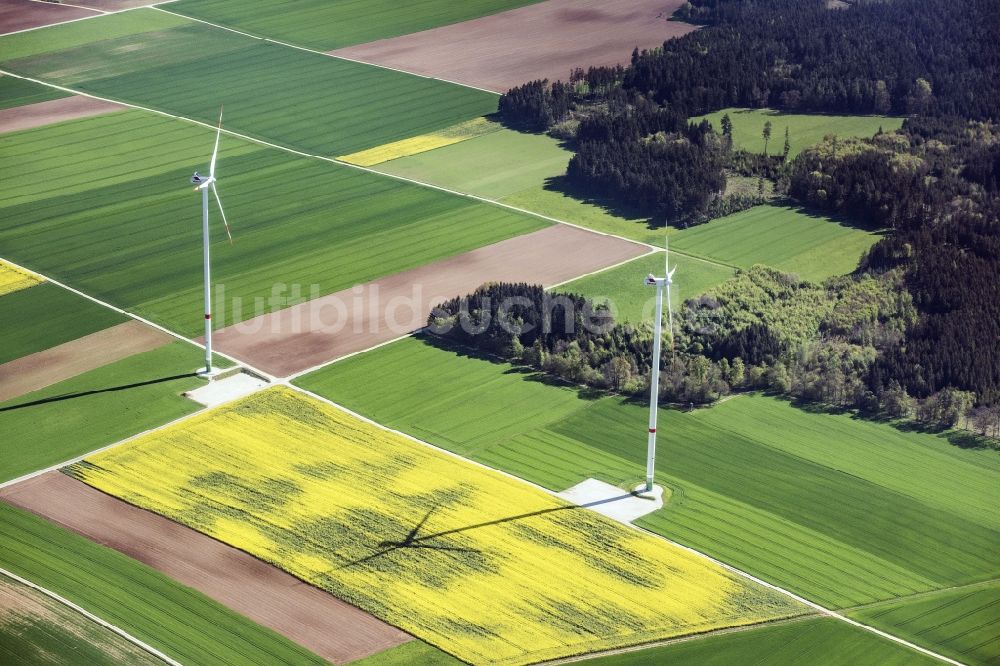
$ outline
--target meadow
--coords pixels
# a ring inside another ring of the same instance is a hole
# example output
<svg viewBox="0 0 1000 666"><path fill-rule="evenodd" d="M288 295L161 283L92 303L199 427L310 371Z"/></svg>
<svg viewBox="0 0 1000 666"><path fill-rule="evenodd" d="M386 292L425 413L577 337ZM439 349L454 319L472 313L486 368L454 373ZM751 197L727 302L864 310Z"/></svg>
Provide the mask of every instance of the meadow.
<svg viewBox="0 0 1000 666"><path fill-rule="evenodd" d="M322 664L322 660L283 637L249 620L190 588L183 586L133 559L68 531L34 515L0 502L0 567L53 591L184 663L210 666L240 663L275 664Z"/></svg>
<svg viewBox="0 0 1000 666"><path fill-rule="evenodd" d="M83 663L93 666L113 666L124 663L142 666L160 664L160 660L115 633L53 599L0 573L0 660L10 664L44 663L53 666L70 666Z"/></svg>
<svg viewBox="0 0 1000 666"><path fill-rule="evenodd" d="M803 150L822 141L825 136L830 134L842 137L871 137L881 129L888 133L901 127L904 119L900 117L785 113L770 109L751 109L729 108L695 118L691 121L708 120L716 131L721 132L721 118L728 113L732 122L734 147L756 153L764 153L763 126L769 120L772 124L772 134L767 146L769 155L781 155L784 149L785 129L789 131L790 159Z"/></svg>
<svg viewBox="0 0 1000 666"><path fill-rule="evenodd" d="M520 664L799 614L805 607L689 552L562 501L531 486L388 432L290 388L277 386L85 459L66 472L98 489L188 525L284 569L466 661L479 664Z"/></svg>
<svg viewBox="0 0 1000 666"><path fill-rule="evenodd" d="M17 324L0 327L0 364L50 348L123 322L126 317L55 285L42 283L36 286L0 296L0 320Z"/></svg>
<svg viewBox="0 0 1000 666"><path fill-rule="evenodd" d="M860 257L880 238L878 233L862 230L839 220L791 206L762 205L700 225L671 233L671 247L679 252L746 269L755 264L765 264L787 272L795 273L804 279L818 282L830 276L846 274L856 270Z"/></svg>
<svg viewBox="0 0 1000 666"><path fill-rule="evenodd" d="M56 99L67 96L65 92L13 77L0 75L0 110L30 104Z"/></svg>
<svg viewBox="0 0 1000 666"><path fill-rule="evenodd" d="M4 256L189 336L201 333L202 260L199 197L190 191L190 172L205 168L212 146L212 133L207 129L140 111L127 111L0 136L4 159L0 167L0 247ZM544 220L486 204L321 161L298 157L238 139L223 137L218 165L219 189L235 239L231 245L212 204L213 280L224 293L218 294L214 323L218 328L317 295L322 295L547 226Z"/></svg>
<svg viewBox="0 0 1000 666"><path fill-rule="evenodd" d="M967 664L996 664L1000 659L1000 581L992 581L988 584L972 586L942 591L914 598L896 600L856 610L850 613L853 618L923 646L931 647L945 655Z"/></svg>
<svg viewBox="0 0 1000 666"><path fill-rule="evenodd" d="M993 511L1000 486L1000 458L995 451L959 449L940 436L911 432L841 414L811 413L769 396L741 395L711 408L688 412L662 409L657 455L659 481L673 492L667 507L640 520L641 525L828 606L845 607L996 577L999 570L993 553L1000 536L1000 519ZM297 383L366 416L450 450L558 491L591 476L625 488L641 479L645 448L646 406L616 397L598 397L532 372L431 345L412 337L337 363L301 379ZM391 372L392 382L372 381Z"/></svg>
<svg viewBox="0 0 1000 666"><path fill-rule="evenodd" d="M539 0L465 0L458 2L447 0L423 0L403 4L390 0L357 0L333 3L322 0L299 0L284 4L263 3L250 7L239 0L182 0L167 7L171 11L252 33L322 50L330 50L350 45L388 38L472 19L530 4Z"/></svg>
<svg viewBox="0 0 1000 666"><path fill-rule="evenodd" d="M300 150L328 156L341 155L444 128L495 111L496 95L438 81L352 62L256 39L151 9L140 9L42 30L50 38L43 44L31 32L0 38L3 69L78 90L214 124L221 105L226 105L225 125L228 129Z"/></svg>
<svg viewBox="0 0 1000 666"><path fill-rule="evenodd" d="M641 321L653 321L655 304L655 289L643 285L643 278L651 272L660 277L664 271L664 254L659 252L644 256L622 265L559 286L556 291L579 293L598 302L606 301L613 305L616 320L637 323ZM733 276L733 268L676 253L670 255L670 266L677 269L671 289L671 301L675 312L679 312L684 300L696 297Z"/></svg>
<svg viewBox="0 0 1000 666"><path fill-rule="evenodd" d="M647 666L651 664L672 664L698 666L726 666L732 664L754 664L758 666L782 666L807 663L832 663L856 666L904 666L939 663L917 652L831 618L812 618L732 633L708 636L661 647L597 658L584 662L589 666Z"/></svg>
<svg viewBox="0 0 1000 666"><path fill-rule="evenodd" d="M200 405L181 396L182 392L196 388L205 383L193 373L203 364L203 351L185 342L177 341L154 350L129 357L0 404L0 430L5 434L0 446L0 482L58 463L199 410Z"/></svg>

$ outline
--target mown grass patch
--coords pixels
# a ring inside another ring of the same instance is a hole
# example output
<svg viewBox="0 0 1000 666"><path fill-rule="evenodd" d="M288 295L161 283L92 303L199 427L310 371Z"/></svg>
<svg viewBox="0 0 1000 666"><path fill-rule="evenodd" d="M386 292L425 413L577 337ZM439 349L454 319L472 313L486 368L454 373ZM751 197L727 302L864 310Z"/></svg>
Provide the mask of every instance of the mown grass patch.
<svg viewBox="0 0 1000 666"><path fill-rule="evenodd" d="M90 457L68 469L69 473L101 490L167 516L268 561L471 663L520 664L803 613L806 607L689 552L558 499L526 484L390 433L287 387L275 387Z"/></svg>
<svg viewBox="0 0 1000 666"><path fill-rule="evenodd" d="M61 462L201 409L200 405L181 396L182 392L196 388L205 382L194 374L203 364L203 351L185 342L177 341L154 350L129 357L0 404L0 430L5 434L0 443L0 482Z"/></svg>
<svg viewBox="0 0 1000 666"><path fill-rule="evenodd" d="M251 621L203 595L116 551L72 533L30 513L0 502L0 566L64 597L185 664L213 666L226 666L237 663L282 664L322 664L326 662L285 638Z"/></svg>
<svg viewBox="0 0 1000 666"><path fill-rule="evenodd" d="M856 419L846 414L813 413L765 396L741 395L712 408L692 411L661 410L657 454L659 480L673 491L670 505L640 521L642 525L824 604L841 607L994 578L1000 570L993 554L1000 535L1000 519L989 511L1000 498L1000 458L995 451L958 449L941 436L895 430L892 426ZM561 491L590 476L627 488L643 477L647 407L616 397L596 397L538 374L409 339L339 362L298 380L301 385L380 422L553 489ZM393 381L371 380L390 375Z"/></svg>
<svg viewBox="0 0 1000 666"><path fill-rule="evenodd" d="M9 71L116 100L147 106L214 125L221 104L226 108L225 125L229 129L297 149L328 156L343 155L417 135L429 133L496 111L496 95L435 80L331 57L260 40L151 9L140 10L63 25L47 47L9 37L0 38L3 67ZM132 23L153 28L139 32L115 31L115 17L126 15ZM106 35L100 31L106 24L110 29Z"/></svg>
<svg viewBox="0 0 1000 666"><path fill-rule="evenodd" d="M289 3L261 3L250 6L239 0L185 0L168 5L169 10L204 20L236 28L245 31L319 49L327 50L401 35L468 20L530 4L538 0L424 0L416 2L400 3L393 0L356 0L345 2L329 2L325 0L299 0Z"/></svg>
<svg viewBox="0 0 1000 666"><path fill-rule="evenodd" d="M190 190L189 178L194 169L206 170L213 137L210 130L139 111L129 111L1 136L0 146L5 158L0 165L0 248L7 257L189 336L201 331L202 247L199 196ZM218 328L317 295L322 295L547 226L543 220L464 198L321 161L303 158L224 136L218 165L219 189L235 237L231 245L213 208L213 278L218 287L214 323Z"/></svg>
<svg viewBox="0 0 1000 666"><path fill-rule="evenodd" d="M901 599L853 611L850 615L856 619L967 664L996 664L1000 659L1000 580L988 584L943 591L910 599Z"/></svg>
<svg viewBox="0 0 1000 666"><path fill-rule="evenodd" d="M756 153L764 153L763 129L766 122L772 122L771 136L766 147L770 155L781 155L784 149L785 130L788 129L790 146L789 157L793 158L801 151L819 142L827 135L835 135L841 137L871 137L881 129L886 132L894 131L902 126L904 118L900 117L821 114L803 114L785 113L770 109L752 109L730 108L692 119L695 123L706 118L717 132L721 132L721 118L728 113L733 126L733 144L737 148Z"/></svg>

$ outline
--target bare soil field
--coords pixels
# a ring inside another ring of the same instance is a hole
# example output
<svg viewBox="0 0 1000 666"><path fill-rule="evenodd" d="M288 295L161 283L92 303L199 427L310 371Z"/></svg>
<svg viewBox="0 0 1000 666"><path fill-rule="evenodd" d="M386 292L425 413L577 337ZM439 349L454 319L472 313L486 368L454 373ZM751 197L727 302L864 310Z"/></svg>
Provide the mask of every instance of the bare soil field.
<svg viewBox="0 0 1000 666"><path fill-rule="evenodd" d="M157 348L175 339L166 333L137 321L128 321L43 351L32 354L0 365L0 402L5 401L132 355Z"/></svg>
<svg viewBox="0 0 1000 666"><path fill-rule="evenodd" d="M303 646L333 663L346 663L409 641L412 637L349 604L243 552L170 520L118 500L59 472L50 472L0 490L0 499L30 511L97 542L115 549L156 569Z"/></svg>
<svg viewBox="0 0 1000 666"><path fill-rule="evenodd" d="M216 331L212 339L218 349L277 377L284 377L410 333L424 326L431 308L446 299L469 293L487 281L525 282L550 286L646 254L647 248L638 244L561 224L517 237L277 311Z"/></svg>
<svg viewBox="0 0 1000 666"><path fill-rule="evenodd" d="M628 64L633 47L646 48L661 46L666 39L690 33L696 26L667 20L685 0L549 0L544 2L489 16L399 37L333 50L331 54L499 92L535 79L566 80L572 68L602 65Z"/></svg>
<svg viewBox="0 0 1000 666"><path fill-rule="evenodd" d="M4 34L100 14L99 11L47 2L40 2L32 0L0 0L0 34Z"/></svg>
<svg viewBox="0 0 1000 666"><path fill-rule="evenodd" d="M113 103L78 95L0 110L0 133L22 130L75 119L84 118L124 110L125 107Z"/></svg>
<svg viewBox="0 0 1000 666"><path fill-rule="evenodd" d="M154 5L164 0L77 0L72 4L107 12L111 12Z"/></svg>

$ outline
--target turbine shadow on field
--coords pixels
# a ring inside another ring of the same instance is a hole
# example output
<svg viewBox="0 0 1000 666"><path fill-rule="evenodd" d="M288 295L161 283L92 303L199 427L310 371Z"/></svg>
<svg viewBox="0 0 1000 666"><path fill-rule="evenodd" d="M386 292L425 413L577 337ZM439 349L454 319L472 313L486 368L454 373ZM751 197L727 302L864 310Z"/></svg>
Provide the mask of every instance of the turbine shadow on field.
<svg viewBox="0 0 1000 666"><path fill-rule="evenodd" d="M0 412L4 412L84 397L100 394L127 390L186 378L197 377L197 373L191 372L122 385L59 395L5 407L0 407Z"/></svg>
<svg viewBox="0 0 1000 666"><path fill-rule="evenodd" d="M379 550L369 555L343 564L340 568L349 568L404 549L424 549L455 552L482 553L479 549L474 549L426 543L431 540L483 528L514 522L552 513L590 508L624 499L638 496L637 492L627 492L623 491L622 495L603 499L578 505L568 504L515 515L419 536L419 532L439 505L432 507L424 516L406 535L402 540L385 540L379 543Z"/></svg>

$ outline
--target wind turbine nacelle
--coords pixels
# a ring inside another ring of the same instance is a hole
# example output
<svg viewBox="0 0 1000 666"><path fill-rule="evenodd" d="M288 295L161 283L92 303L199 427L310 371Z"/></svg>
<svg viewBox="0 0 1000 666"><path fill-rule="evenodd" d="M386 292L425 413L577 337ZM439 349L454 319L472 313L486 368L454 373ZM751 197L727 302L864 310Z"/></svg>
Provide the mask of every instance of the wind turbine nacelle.
<svg viewBox="0 0 1000 666"><path fill-rule="evenodd" d="M653 274L649 274L644 281L645 286L656 286L657 280Z"/></svg>

